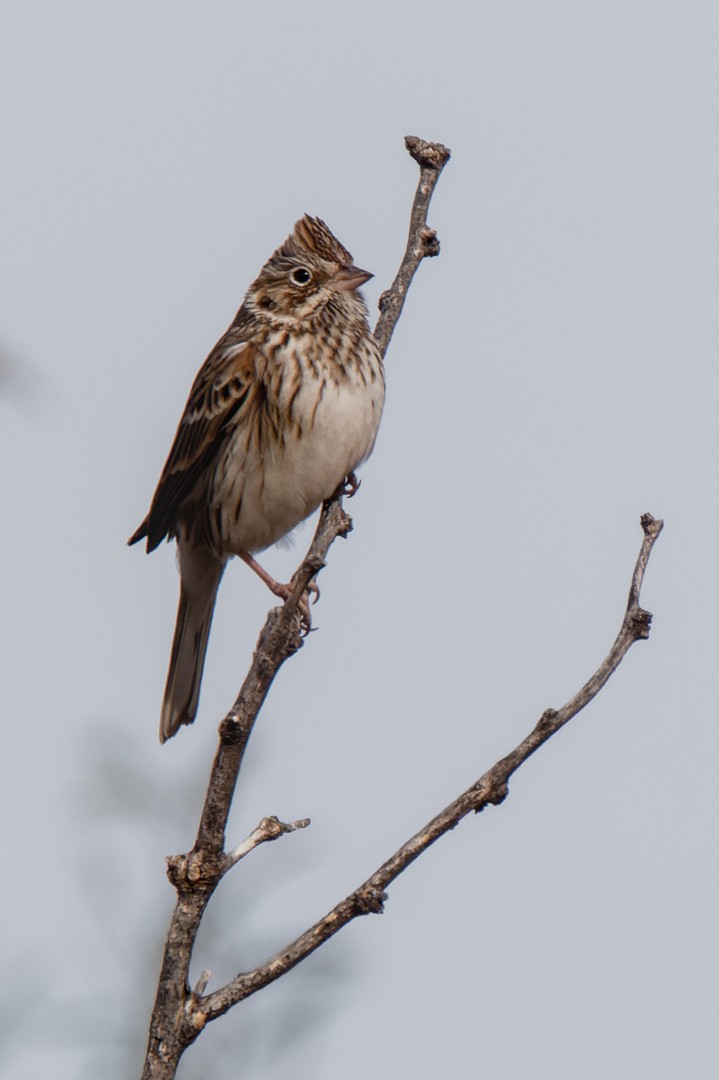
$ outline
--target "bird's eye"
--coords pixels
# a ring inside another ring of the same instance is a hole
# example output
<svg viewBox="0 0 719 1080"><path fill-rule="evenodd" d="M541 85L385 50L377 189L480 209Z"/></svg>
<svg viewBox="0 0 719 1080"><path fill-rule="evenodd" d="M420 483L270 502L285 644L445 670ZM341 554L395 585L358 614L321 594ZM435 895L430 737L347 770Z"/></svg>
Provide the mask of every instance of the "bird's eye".
<svg viewBox="0 0 719 1080"><path fill-rule="evenodd" d="M312 275L310 271L304 267L298 267L291 272L290 277L293 283L300 286L305 286L311 281Z"/></svg>

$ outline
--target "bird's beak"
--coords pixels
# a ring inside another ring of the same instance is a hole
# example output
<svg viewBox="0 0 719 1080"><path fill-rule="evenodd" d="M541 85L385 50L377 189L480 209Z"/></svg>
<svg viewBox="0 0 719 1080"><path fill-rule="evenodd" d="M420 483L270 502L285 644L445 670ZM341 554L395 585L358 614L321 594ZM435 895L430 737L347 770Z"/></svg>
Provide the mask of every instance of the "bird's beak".
<svg viewBox="0 0 719 1080"><path fill-rule="evenodd" d="M375 275L353 265L345 265L329 280L328 287L338 291L348 291L356 289L371 279Z"/></svg>

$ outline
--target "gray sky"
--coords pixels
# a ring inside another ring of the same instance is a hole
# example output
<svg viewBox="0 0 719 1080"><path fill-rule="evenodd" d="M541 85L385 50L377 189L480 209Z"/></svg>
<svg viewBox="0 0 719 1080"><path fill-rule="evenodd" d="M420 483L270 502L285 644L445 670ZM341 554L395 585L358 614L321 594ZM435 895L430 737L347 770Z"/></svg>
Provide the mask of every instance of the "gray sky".
<svg viewBox="0 0 719 1080"><path fill-rule="evenodd" d="M636 645L602 696L515 776L507 803L463 824L399 879L382 917L358 921L293 974L210 1028L185 1057L180 1075L259 1078L451 1077L500 1071L507 1080L715 1076L717 733L717 381L719 8L713 2L545 2L407 4L65 3L6 5L0 37L1 239L0 396L3 480L5 746L0 784L5 826L0 1073L17 1080L136 1076L172 892L164 877L164 855L189 849L220 720L242 679L269 597L243 565L232 565L221 590L197 723L161 750L156 730L177 598L173 548L147 556L124 542L145 512L193 377L261 265L304 211L321 215L375 279L365 291L373 307L400 259L417 169L402 149L406 132L445 142L454 151L431 210L443 254L421 268L388 356L388 401L379 441L351 510L356 531L333 549L311 639L281 674L252 742L229 830L234 844L266 814L312 818L312 828L257 851L222 884L197 947L195 970L213 969L213 987L279 948L364 879L405 838L525 735L545 707L562 705L603 658L620 624L645 509L667 520L642 595L655 620L650 643ZM292 549L264 557L277 575L291 572L311 534L305 528Z"/></svg>

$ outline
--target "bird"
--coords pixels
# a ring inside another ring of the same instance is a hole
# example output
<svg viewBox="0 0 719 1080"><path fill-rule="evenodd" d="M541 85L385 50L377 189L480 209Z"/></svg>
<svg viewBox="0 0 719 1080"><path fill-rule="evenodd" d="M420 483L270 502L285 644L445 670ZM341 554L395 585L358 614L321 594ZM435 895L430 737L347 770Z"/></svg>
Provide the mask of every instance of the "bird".
<svg viewBox="0 0 719 1080"><path fill-rule="evenodd" d="M253 557L287 535L345 483L350 493L357 484L354 470L372 454L385 401L385 378L381 352L370 330L367 305L358 290L374 275L356 266L351 255L320 218L305 214L262 268L229 327L206 358L195 379L147 515L127 542L132 545L144 539L149 554L165 539L176 541L180 581L180 596L161 713L160 739L163 743L196 717L207 645L218 588L229 559L237 555L256 572L276 596L286 599L291 586L275 581ZM310 629L307 593L301 603L303 628Z"/></svg>

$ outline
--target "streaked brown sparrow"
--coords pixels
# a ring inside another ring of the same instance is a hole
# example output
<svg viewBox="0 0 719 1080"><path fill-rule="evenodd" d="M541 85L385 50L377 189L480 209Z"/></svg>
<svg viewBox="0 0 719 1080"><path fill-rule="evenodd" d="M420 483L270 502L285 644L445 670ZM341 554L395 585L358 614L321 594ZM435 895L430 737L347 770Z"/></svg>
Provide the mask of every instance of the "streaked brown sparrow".
<svg viewBox="0 0 719 1080"><path fill-rule="evenodd" d="M195 718L209 633L217 590L228 559L236 554L252 567L278 596L287 598L289 586L275 582L252 557L290 532L338 488L372 452L383 408L385 391L382 359L367 322L367 308L357 289L373 275L353 265L352 258L321 219L305 216L263 267L227 332L212 350L195 379L148 514L129 541L131 545L147 537L147 552L154 550L166 536L177 540L181 584L176 626L162 708L160 737L163 742ZM310 618L305 597L304 619Z"/></svg>

